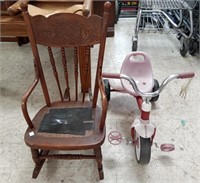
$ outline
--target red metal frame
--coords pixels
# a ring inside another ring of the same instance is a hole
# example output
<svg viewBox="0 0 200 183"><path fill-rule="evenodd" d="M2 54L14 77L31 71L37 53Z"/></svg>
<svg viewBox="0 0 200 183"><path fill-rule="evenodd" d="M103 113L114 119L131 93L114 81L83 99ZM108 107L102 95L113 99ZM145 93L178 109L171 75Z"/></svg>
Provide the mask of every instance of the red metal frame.
<svg viewBox="0 0 200 183"><path fill-rule="evenodd" d="M139 108L141 112L141 119L144 120L149 120L150 112L146 112L142 110L142 105L143 101L142 97L138 96L137 98L136 96L137 103Z"/></svg>
<svg viewBox="0 0 200 183"><path fill-rule="evenodd" d="M150 116L150 112L146 112L142 110L142 105L143 101L142 97L138 96L136 98L137 103L141 113L141 119L144 120L149 120ZM131 129L132 143L136 145L137 145L137 143L138 139L134 140L135 134L134 130L136 129L132 128ZM153 140L155 136L156 132L156 128L151 138L151 142L153 145Z"/></svg>

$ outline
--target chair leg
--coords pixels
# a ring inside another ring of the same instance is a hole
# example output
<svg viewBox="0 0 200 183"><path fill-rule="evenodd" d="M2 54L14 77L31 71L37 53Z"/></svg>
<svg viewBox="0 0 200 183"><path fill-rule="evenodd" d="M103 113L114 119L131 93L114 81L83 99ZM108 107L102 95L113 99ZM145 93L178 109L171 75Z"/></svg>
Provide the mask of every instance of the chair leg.
<svg viewBox="0 0 200 183"><path fill-rule="evenodd" d="M102 158L101 147L94 149L95 157L96 155L96 160L98 167L99 176L100 180L104 179L104 175L102 162Z"/></svg>
<svg viewBox="0 0 200 183"><path fill-rule="evenodd" d="M41 151L41 152L40 154L38 149L31 149L32 157L32 158L35 163L35 167L33 171L32 178L36 179L39 174L42 167L45 161L45 159L41 160L39 157L42 153L42 155L46 155L50 152L48 151Z"/></svg>

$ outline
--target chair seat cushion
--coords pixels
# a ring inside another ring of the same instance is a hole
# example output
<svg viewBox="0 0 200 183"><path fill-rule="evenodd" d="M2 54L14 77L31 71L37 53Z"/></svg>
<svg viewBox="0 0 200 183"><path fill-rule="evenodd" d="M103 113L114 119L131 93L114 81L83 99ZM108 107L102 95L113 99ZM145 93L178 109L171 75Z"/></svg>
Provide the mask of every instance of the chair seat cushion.
<svg viewBox="0 0 200 183"><path fill-rule="evenodd" d="M48 113L46 114L45 115L41 122L38 132L54 133L59 134L68 134L81 135L85 135L87 130L88 131L89 131L93 129L94 121L92 118L92 108L66 108L62 109L50 109Z"/></svg>
<svg viewBox="0 0 200 183"><path fill-rule="evenodd" d="M101 111L99 107L93 109L91 102L55 102L49 107L45 106L39 111L33 119L34 129L28 128L25 134L25 140L26 144L32 148L40 149L44 149L67 150L75 150L78 148L83 149L87 149L94 148L99 145L103 143L105 138L105 130L101 132L99 129L99 125L100 121ZM93 136L93 138L90 137Z"/></svg>

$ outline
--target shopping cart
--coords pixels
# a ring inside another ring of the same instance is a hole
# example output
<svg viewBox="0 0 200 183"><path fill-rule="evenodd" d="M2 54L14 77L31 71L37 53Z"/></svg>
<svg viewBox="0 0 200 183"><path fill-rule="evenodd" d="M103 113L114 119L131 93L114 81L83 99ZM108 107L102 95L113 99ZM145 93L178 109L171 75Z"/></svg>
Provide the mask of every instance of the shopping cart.
<svg viewBox="0 0 200 183"><path fill-rule="evenodd" d="M181 43L181 47L180 51L182 56L184 56L188 51L191 55L195 55L195 53L199 51L199 43L200 37L199 24L200 20L199 11L199 4L200 2L198 1L195 8L194 7L193 14L193 22L194 24L192 36L188 39L187 39L181 35L178 36L179 39ZM189 34L190 30L189 23L187 15L184 22L183 31L187 34Z"/></svg>
<svg viewBox="0 0 200 183"><path fill-rule="evenodd" d="M194 28L193 11L197 4L197 0L140 0L139 5L137 16L135 29L134 34L132 40L132 51L136 51L138 46L138 37L139 31L145 32L164 33L175 32L181 35L184 39L188 40L192 37ZM182 28L182 27L184 23L184 15L186 11L188 14L188 19L187 24L189 32L190 33L186 33ZM176 18L170 15L167 11L176 11ZM184 41L185 45L186 41Z"/></svg>
<svg viewBox="0 0 200 183"><path fill-rule="evenodd" d="M191 55L195 55L196 51L197 53L199 49L199 20L200 22L199 13L199 2L198 0L195 7L193 10L193 31L192 36L188 39L187 39L180 34L178 32L177 37L179 39L181 44L180 51L181 55L184 56L185 56L188 51ZM190 26L188 10L183 13L183 22L180 28L181 28L184 33L188 35L189 35L190 31ZM165 12L174 20L172 21L178 22L179 20L179 11L177 10L165 10ZM174 27L169 23L169 25L172 29Z"/></svg>

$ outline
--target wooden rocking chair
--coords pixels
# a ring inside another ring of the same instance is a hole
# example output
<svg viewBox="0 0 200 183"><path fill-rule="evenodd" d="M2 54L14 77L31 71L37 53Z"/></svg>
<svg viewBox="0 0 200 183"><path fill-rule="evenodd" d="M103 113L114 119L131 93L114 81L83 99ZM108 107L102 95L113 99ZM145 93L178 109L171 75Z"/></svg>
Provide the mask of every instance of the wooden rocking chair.
<svg viewBox="0 0 200 183"><path fill-rule="evenodd" d="M22 108L23 114L28 125L24 138L25 142L30 148L35 166L32 177L36 179L46 159L96 159L98 166L98 170L100 179L104 178L102 159L101 146L105 139L105 122L107 110L107 101L102 80L102 70L109 13L111 5L108 1L104 6L104 12L103 17L92 15L85 17L77 14L67 13L59 13L48 15L36 15L32 16L27 5L23 4L21 6L25 23L26 25L32 50L35 70L35 77L34 81L22 98ZM89 58L86 58L84 73L79 73L77 68L81 65L78 55L79 48L88 46L88 57L90 54L90 47L97 44L99 50L95 73L96 77L93 81L93 94L88 97L87 90L87 78L90 67ZM30 96L39 92L33 92L40 81L44 97L44 101L45 105L39 109L35 116L31 119L28 109L28 100ZM49 59L55 81L55 87L52 80L48 83L49 72L44 72L50 68L43 67L43 60L47 58ZM71 47L74 51L73 67L69 67L69 62L66 50ZM69 151L80 151L89 149L95 152L90 155L81 153L75 154L70 154ZM58 91L59 100L54 100L55 96L50 96L52 87ZM48 55L44 59L41 55L40 48L46 46ZM80 90L79 83L80 74L84 75L85 80L85 84ZM53 151L68 151L66 154L58 153L55 154L49 153ZM101 105L97 105L97 101L101 101ZM60 78L64 75L63 80ZM58 55L58 50L60 54Z"/></svg>

